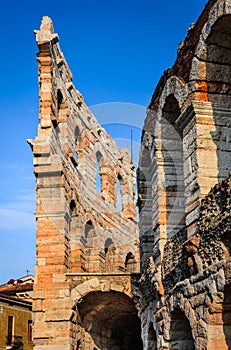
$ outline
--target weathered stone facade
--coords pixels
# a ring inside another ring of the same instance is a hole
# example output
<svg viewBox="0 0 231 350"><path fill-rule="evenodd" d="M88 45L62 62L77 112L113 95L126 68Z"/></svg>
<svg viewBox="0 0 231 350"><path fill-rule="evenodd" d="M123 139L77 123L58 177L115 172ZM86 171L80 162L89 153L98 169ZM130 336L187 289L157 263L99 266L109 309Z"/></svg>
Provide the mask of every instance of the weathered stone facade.
<svg viewBox="0 0 231 350"><path fill-rule="evenodd" d="M135 178L134 166L126 149L119 149L111 138L99 124L85 104L82 96L74 87L70 70L60 49L58 35L54 33L52 22L49 17L44 17L40 29L36 32L36 39L39 50L37 57L39 73L39 121L38 134L35 140L29 140L34 156L34 169L36 181L37 209L36 207L37 235L36 245L37 253L33 302L34 324L34 342L36 350L99 349L120 349L124 343L135 349L140 349L141 339L136 330L140 330L140 324L132 298L131 275L135 278L139 268L139 247L134 186ZM117 200L121 194L122 210L117 210ZM117 181L120 186L120 195L116 191ZM132 346L135 338L137 345Z"/></svg>
<svg viewBox="0 0 231 350"><path fill-rule="evenodd" d="M165 71L153 95L148 109L143 131L140 160L138 172L139 193L141 256L141 274L140 285L142 296L138 304L141 321L143 345L145 350L162 348L183 350L231 349L230 248L231 238L230 191L231 180L229 174L231 166L231 2L226 0L210 0L196 23L191 26L184 42L179 45L177 60L171 69Z"/></svg>
<svg viewBox="0 0 231 350"><path fill-rule="evenodd" d="M59 46L59 40L48 17L44 17L40 29L35 33L38 46L39 86L40 107L38 135L35 140L29 140L34 156L37 198L37 257L33 301L35 350L118 349L137 349L220 350L231 349L231 259L230 220L231 121L231 0L210 0L196 23L190 27L185 41L179 45L177 59L172 68L165 71L151 99L143 129L138 175L138 197L140 242L138 242L134 188L134 168L127 150L119 150L111 138L99 124L85 104L81 95L74 87L70 71ZM122 211L118 210L116 184L119 180L121 190Z"/></svg>

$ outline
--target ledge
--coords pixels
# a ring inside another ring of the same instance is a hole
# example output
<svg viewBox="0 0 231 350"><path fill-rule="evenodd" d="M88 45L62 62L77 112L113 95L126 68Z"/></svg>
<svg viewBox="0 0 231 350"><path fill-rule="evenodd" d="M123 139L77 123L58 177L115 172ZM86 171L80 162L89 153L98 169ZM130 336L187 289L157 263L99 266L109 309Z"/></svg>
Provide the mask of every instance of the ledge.
<svg viewBox="0 0 231 350"><path fill-rule="evenodd" d="M135 276L133 275L137 276L141 274L138 272L122 272L108 273L104 272L106 273L95 272L97 273L66 273L67 278L68 277L87 276Z"/></svg>

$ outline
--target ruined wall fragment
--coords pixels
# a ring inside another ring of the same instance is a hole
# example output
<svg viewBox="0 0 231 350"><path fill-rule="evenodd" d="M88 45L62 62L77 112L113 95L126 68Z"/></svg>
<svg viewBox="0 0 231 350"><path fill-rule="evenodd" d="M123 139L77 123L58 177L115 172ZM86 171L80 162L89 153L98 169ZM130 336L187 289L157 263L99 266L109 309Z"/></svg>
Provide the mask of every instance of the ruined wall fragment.
<svg viewBox="0 0 231 350"><path fill-rule="evenodd" d="M78 328L76 322L75 300L73 300L71 292L74 287L72 279L76 275L126 273L139 271L139 249L137 233L136 210L134 194L134 168L127 150L118 148L115 143L98 122L85 103L83 97L74 86L70 70L60 49L58 35L54 33L53 25L50 17L43 17L40 29L35 32L39 51L37 55L39 78L39 119L38 134L34 140L29 140L34 156L34 171L36 178L36 212L37 230L36 247L37 251L34 290L34 341L36 350L49 349L76 349ZM116 182L119 177L121 188L122 210L118 211L116 207L117 195ZM97 176L101 183L97 185ZM133 258L128 264L129 256ZM80 277L80 284L84 282Z"/></svg>

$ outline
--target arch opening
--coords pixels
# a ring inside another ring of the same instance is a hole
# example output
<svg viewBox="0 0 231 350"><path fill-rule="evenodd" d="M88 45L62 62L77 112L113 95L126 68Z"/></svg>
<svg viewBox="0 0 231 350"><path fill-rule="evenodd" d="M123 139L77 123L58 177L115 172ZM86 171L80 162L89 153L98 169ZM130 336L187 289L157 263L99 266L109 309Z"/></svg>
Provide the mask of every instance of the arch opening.
<svg viewBox="0 0 231 350"><path fill-rule="evenodd" d="M224 294L223 309L222 313L223 329L225 341L227 348L227 349L231 349L231 285L227 285L224 289ZM224 350L225 348L225 344L223 348Z"/></svg>
<svg viewBox="0 0 231 350"><path fill-rule="evenodd" d="M105 247L104 250L106 256L107 254L112 248L113 244L113 240L111 238L107 238L105 242Z"/></svg>
<svg viewBox="0 0 231 350"><path fill-rule="evenodd" d="M138 168L137 173L138 196L137 203L139 214L140 240L140 265L141 271L144 271L146 267L146 262L149 257L153 254L154 241L153 220L153 212L157 214L158 210L157 205L158 201L153 202L153 196L151 183L151 169L155 163L156 168L156 161L157 160L153 159L151 164L151 158L146 166L142 165L140 161L139 167L143 168ZM144 152L142 151L142 157ZM155 176L155 182L156 180L156 174Z"/></svg>
<svg viewBox="0 0 231 350"><path fill-rule="evenodd" d="M85 266L84 245L85 239L82 235L82 231L80 228L79 220L80 222L79 214L77 208L75 200L71 200L70 204L70 208L69 231L70 253L69 251L70 261L68 265L69 266L69 270L71 273L80 272L85 272ZM84 243L83 241L82 239L84 239Z"/></svg>
<svg viewBox="0 0 231 350"><path fill-rule="evenodd" d="M57 104L58 110L60 110L62 105L64 101L62 93L60 89L58 89L57 92Z"/></svg>
<svg viewBox="0 0 231 350"><path fill-rule="evenodd" d="M231 256L231 243L230 232L225 232L221 237L221 242L225 257L228 258Z"/></svg>
<svg viewBox="0 0 231 350"><path fill-rule="evenodd" d="M151 323L149 324L148 333L147 346L147 350L157 350L157 339L155 329L154 331L153 323Z"/></svg>
<svg viewBox="0 0 231 350"><path fill-rule="evenodd" d="M91 220L89 220L86 222L85 229L85 233L84 231L85 237L86 240L90 240L91 238L96 237L96 234L94 226Z"/></svg>
<svg viewBox="0 0 231 350"><path fill-rule="evenodd" d="M68 233L68 237L67 252L66 251L67 259L67 265L68 271L71 271L73 264L73 256L72 252L74 249L73 245L72 243L76 236L77 226L77 210L75 201L73 199L70 201L69 210L69 216L67 232Z"/></svg>
<svg viewBox="0 0 231 350"><path fill-rule="evenodd" d="M190 325L188 320L184 314L180 309L175 309L175 311L171 313L170 335L170 349L177 349L175 348L183 349L187 349L194 350L195 348Z"/></svg>
<svg viewBox="0 0 231 350"><path fill-rule="evenodd" d="M231 63L231 15L226 15L219 18L212 27L206 43L207 47L206 54L206 80L213 84L219 81L223 86L226 84L230 85ZM220 91L216 91L222 94L228 93L231 94L228 89L222 90Z"/></svg>
<svg viewBox="0 0 231 350"><path fill-rule="evenodd" d="M162 176L160 170L160 178L161 176L164 192L162 193L163 201L163 210L166 214L166 226L167 238L171 237L185 226L185 191L184 180L183 157L183 144L181 131L177 125L177 119L181 114L178 102L172 93L166 99L162 112L161 127L161 139L162 147L161 151L162 155L163 165L159 164L159 169L162 168L163 172Z"/></svg>
<svg viewBox="0 0 231 350"><path fill-rule="evenodd" d="M76 162L76 166L78 165L79 155L78 150L79 152L79 148L80 134L80 130L78 126L76 126L74 136L74 157Z"/></svg>
<svg viewBox="0 0 231 350"><path fill-rule="evenodd" d="M100 239L99 235L97 235L96 229L92 221L88 220L85 225L84 233L85 245L84 249L85 253L85 264L86 272L97 272L102 271L104 263L104 259L101 256L99 246L100 248Z"/></svg>
<svg viewBox="0 0 231 350"><path fill-rule="evenodd" d="M57 129L56 132L59 132L59 128L57 128L58 124L58 123L62 122L65 118L66 112L66 103L65 105L63 94L59 88L56 93L56 104L57 102L56 109L56 118L54 119L52 119L53 126Z"/></svg>
<svg viewBox="0 0 231 350"><path fill-rule="evenodd" d="M122 201L122 192L121 185L122 177L119 173L116 180L116 209L121 212L122 212L123 208Z"/></svg>
<svg viewBox="0 0 231 350"><path fill-rule="evenodd" d="M77 305L79 314L81 318L85 340L87 340L91 348L94 348L108 350L131 350L129 349L138 350L143 349L141 338L141 325L133 302L129 297L124 294L119 292L112 291L110 292L92 292L86 295L81 302Z"/></svg>
<svg viewBox="0 0 231 350"><path fill-rule="evenodd" d="M113 272L118 266L118 256L117 254L115 245L112 239L111 238L107 238L107 239L105 242L105 246L104 250L105 254L105 268L106 272Z"/></svg>
<svg viewBox="0 0 231 350"><path fill-rule="evenodd" d="M132 254L134 253L129 252L126 257L125 262L125 269L129 272L135 272L137 269L137 262L134 255Z"/></svg>
<svg viewBox="0 0 231 350"><path fill-rule="evenodd" d="M102 182L101 169L103 161L103 157L101 153L98 150L96 153L96 189L101 195L102 193Z"/></svg>
<svg viewBox="0 0 231 350"><path fill-rule="evenodd" d="M231 115L230 111L231 97L231 28L231 15L224 15L219 18L212 27L206 42L205 53L200 64L205 64L205 77L206 83L202 85L205 87L208 101L212 103L213 110L213 122L215 126L215 130L211 132L212 137L216 147L218 178L218 182L229 176L231 165L230 149L231 133L231 126L230 121Z"/></svg>

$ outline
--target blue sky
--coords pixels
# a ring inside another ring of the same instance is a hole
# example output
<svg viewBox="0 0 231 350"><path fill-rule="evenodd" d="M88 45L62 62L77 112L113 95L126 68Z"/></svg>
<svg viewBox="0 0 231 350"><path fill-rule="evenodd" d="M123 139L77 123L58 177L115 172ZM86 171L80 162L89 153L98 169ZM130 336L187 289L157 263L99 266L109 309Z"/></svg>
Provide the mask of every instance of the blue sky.
<svg viewBox="0 0 231 350"><path fill-rule="evenodd" d="M73 74L74 84L84 96L86 102L92 109L102 123L121 145L130 145L130 130L132 125L134 137L135 161L139 147L139 134L145 116L144 112L150 100L156 85L164 70L172 66L175 60L178 44L185 38L189 25L197 19L207 1L203 0L185 1L181 0L175 1L166 0L162 2L151 0L113 0L83 1L73 0L64 2L56 1L13 0L2 2L0 27L1 39L1 53L0 57L1 73L0 98L1 102L0 117L1 124L0 135L1 156L0 189L0 284L11 278L18 278L25 275L27 268L32 274L35 262L35 234L36 230L34 214L35 208L35 182L32 163L32 155L26 139L35 137L38 123L37 111L38 105L37 71L36 54L37 50L33 30L39 28L42 16L47 15L51 17L56 31L59 35L61 47Z"/></svg>

